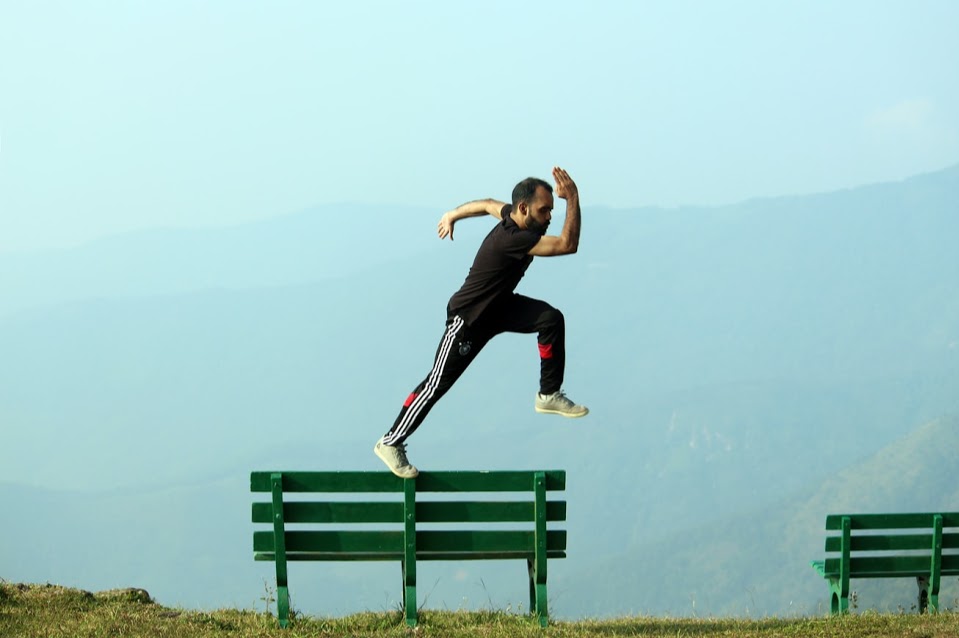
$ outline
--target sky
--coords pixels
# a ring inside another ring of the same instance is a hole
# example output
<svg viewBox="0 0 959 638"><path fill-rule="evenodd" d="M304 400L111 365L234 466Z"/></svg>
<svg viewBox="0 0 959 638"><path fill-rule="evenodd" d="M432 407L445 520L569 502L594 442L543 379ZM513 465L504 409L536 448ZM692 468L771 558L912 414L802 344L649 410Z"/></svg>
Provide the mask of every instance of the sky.
<svg viewBox="0 0 959 638"><path fill-rule="evenodd" d="M155 228L225 226L287 214L322 204L349 202L435 207L439 212L480 196L507 199L514 183L529 175L548 176L552 165L565 166L579 185L583 204L622 207L729 204L753 197L804 194L904 178L959 163L958 1L940 1L512 2L154 2L3 0L0 4L0 254L42 251L84 243L103 236Z"/></svg>

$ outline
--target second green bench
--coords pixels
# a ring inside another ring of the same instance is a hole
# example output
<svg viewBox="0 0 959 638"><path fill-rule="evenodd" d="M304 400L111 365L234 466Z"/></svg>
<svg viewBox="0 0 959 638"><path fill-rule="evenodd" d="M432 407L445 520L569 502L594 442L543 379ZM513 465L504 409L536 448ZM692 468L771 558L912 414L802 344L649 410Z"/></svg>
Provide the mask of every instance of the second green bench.
<svg viewBox="0 0 959 638"><path fill-rule="evenodd" d="M919 588L918 605L921 614L928 606L937 612L941 576L959 575L959 555L953 551L959 548L959 513L903 513L899 514L833 514L826 517L826 530L831 533L825 540L825 551L833 555L811 563L818 573L829 581L831 614L847 613L849 604L850 579L915 577Z"/></svg>

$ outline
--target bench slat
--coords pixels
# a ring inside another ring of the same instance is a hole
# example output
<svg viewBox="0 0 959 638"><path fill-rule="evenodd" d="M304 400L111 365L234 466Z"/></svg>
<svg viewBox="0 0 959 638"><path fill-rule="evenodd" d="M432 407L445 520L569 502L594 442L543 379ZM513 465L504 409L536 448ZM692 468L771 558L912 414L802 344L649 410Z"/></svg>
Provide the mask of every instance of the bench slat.
<svg viewBox="0 0 959 638"><path fill-rule="evenodd" d="M298 523L403 523L403 502L285 502L283 506L285 524ZM252 505L252 523L271 523L273 515L272 503L258 502Z"/></svg>
<svg viewBox="0 0 959 638"><path fill-rule="evenodd" d="M851 530L880 530L925 528L932 529L933 525L933 516L938 513L897 513L895 514L833 514L827 515L825 529L832 531L840 530L842 518L847 515L851 520ZM953 527L959 527L959 513L942 513L944 528Z"/></svg>
<svg viewBox="0 0 959 638"><path fill-rule="evenodd" d="M480 552L514 551L535 552L535 533L531 531L484 531L417 531L417 551L432 552L455 552L459 551ZM567 537L566 530L549 530L547 534L547 550L565 550Z"/></svg>
<svg viewBox="0 0 959 638"><path fill-rule="evenodd" d="M487 553L496 552L534 553L534 533L530 531L483 530L479 531L418 531L416 535L417 553L446 552ZM349 554L373 553L380 552L402 554L404 543L403 532L363 531L286 531L286 552L343 552ZM274 548L274 534L271 530L254 532L253 552L272 552ZM565 530L549 530L547 534L547 551L562 551L566 549L567 535Z"/></svg>
<svg viewBox="0 0 959 638"><path fill-rule="evenodd" d="M416 492L532 492L535 472L531 471L480 471L478 472L421 472L416 481ZM561 491L566 489L566 472L561 470L545 471L547 491Z"/></svg>
<svg viewBox="0 0 959 638"><path fill-rule="evenodd" d="M368 472L345 471L341 472L283 472L283 493L300 492L354 493L370 492L375 493L392 492L403 493L403 480L388 472ZM532 490L534 472L530 471L466 471L460 472L421 472L416 479L416 492L515 492ZM270 492L270 471L251 472L251 492ZM564 490L566 482L565 471L561 470L546 471L546 489L552 491Z"/></svg>
<svg viewBox="0 0 959 638"><path fill-rule="evenodd" d="M929 575L932 559L928 556L895 556L851 557L850 562L850 578L875 577L912 576ZM945 575L959 575L959 555L943 555L941 573ZM827 558L824 562L823 577L834 577L839 575L840 558Z"/></svg>
<svg viewBox="0 0 959 638"><path fill-rule="evenodd" d="M403 504L399 502L286 502L283 507L285 524L319 523L403 523ZM517 501L427 501L416 503L416 520L420 523L454 523L465 522L488 523L511 522L532 522L534 518L534 503ZM268 524L273 522L272 503L259 502L252 505L252 522ZM566 521L566 501L561 501L547 502L547 521Z"/></svg>
<svg viewBox="0 0 959 638"><path fill-rule="evenodd" d="M397 552L368 552L352 554L346 553L322 552L298 552L287 554L287 561L375 561L402 560L402 554ZM453 561L466 560L505 560L528 559L533 557L533 553L526 552L417 552L417 560ZM260 552L253 555L255 561L275 561L275 554L270 552ZM548 558L553 559L566 558L566 551L555 550L548 552Z"/></svg>
<svg viewBox="0 0 959 638"><path fill-rule="evenodd" d="M416 504L416 518L419 523L443 523L466 522L486 523L505 522L533 522L535 519L534 502L456 501L423 501ZM549 501L547 505L547 520L553 522L566 521L566 501Z"/></svg>
<svg viewBox="0 0 959 638"><path fill-rule="evenodd" d="M404 540L402 531L319 531L315 532L295 531L285 531L286 552L322 551L354 553L371 552L402 552ZM272 552L274 548L274 531L256 531L253 536L253 552Z"/></svg>
<svg viewBox="0 0 959 638"><path fill-rule="evenodd" d="M879 551L924 550L931 551L933 534L902 534L880 535L855 535L851 537L851 551ZM959 533L942 534L942 549L954 549L959 548ZM841 552L841 536L830 536L825 539L825 552Z"/></svg>
<svg viewBox="0 0 959 638"><path fill-rule="evenodd" d="M344 471L342 472L282 472L284 493L297 492L328 492L333 493L356 492L361 493L402 492L402 484L403 480L387 472L358 472ZM260 472L251 472L251 492L259 492L268 491L270 471Z"/></svg>

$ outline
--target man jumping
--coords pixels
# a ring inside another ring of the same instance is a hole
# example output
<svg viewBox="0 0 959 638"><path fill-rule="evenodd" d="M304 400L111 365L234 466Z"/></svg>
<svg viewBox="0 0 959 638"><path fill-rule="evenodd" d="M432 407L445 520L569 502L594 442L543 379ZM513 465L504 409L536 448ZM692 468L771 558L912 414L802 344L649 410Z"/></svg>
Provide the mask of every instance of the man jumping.
<svg viewBox="0 0 959 638"><path fill-rule="evenodd" d="M571 401L561 389L565 365L565 325L562 313L545 302L513 293L535 256L557 256L577 252L580 234L580 207L577 187L564 169L554 167L552 172L558 197L566 200L566 218L559 236L546 235L553 209L553 189L547 181L528 177L513 188L511 205L491 199L469 202L443 215L438 226L439 237L453 239L454 224L461 219L489 214L500 220L482 242L464 284L450 299L447 309L446 329L437 350L432 370L406 399L392 427L375 445L374 452L400 478L413 478L419 471L408 461L405 442L418 427L435 404L451 387L491 338L503 332L537 333L540 359L540 388L533 405L537 412L573 417L586 416L588 409Z"/></svg>

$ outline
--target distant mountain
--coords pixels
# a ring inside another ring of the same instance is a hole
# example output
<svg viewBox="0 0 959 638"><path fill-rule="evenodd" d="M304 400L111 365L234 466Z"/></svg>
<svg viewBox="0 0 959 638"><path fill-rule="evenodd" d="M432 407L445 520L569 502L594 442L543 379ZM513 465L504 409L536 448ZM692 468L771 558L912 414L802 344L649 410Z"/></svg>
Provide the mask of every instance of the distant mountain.
<svg viewBox="0 0 959 638"><path fill-rule="evenodd" d="M930 422L863 461L835 469L833 475L812 489L768 505L721 519L623 552L606 561L569 574L563 585L568 588L570 601L590 601L575 608L574 614L613 615L650 610L680 615L767 615L828 613L828 586L809 566L809 561L823 558L826 514L859 512L959 511L959 484L955 479L956 451L959 447L959 416L949 416ZM908 579L854 582L852 588L858 592L859 609L896 610L899 605L908 610L915 603L916 585ZM941 600L950 608L959 607L959 579L944 579Z"/></svg>
<svg viewBox="0 0 959 638"><path fill-rule="evenodd" d="M422 209L344 204L318 207L272 219L223 228L151 230L111 236L68 249L21 254L0 254L0 316L36 306L43 307L86 299L167 295L214 288L239 289L300 284L353 274L437 247L431 231L440 213Z"/></svg>
<svg viewBox="0 0 959 638"><path fill-rule="evenodd" d="M494 340L411 440L412 461L427 469L560 467L569 471L570 558L551 571L561 583L565 573L583 572L585 587L603 575L588 565L614 566L634 552L667 554L664 537L708 544L695 530L754 515L871 457L921 424L959 409L959 217L959 167L909 180L816 196L759 200L716 209L585 210L581 251L572 257L535 260L518 291L548 300L565 312L568 330L567 390L592 409L588 419L567 421L532 412L538 365L533 336L507 334ZM229 547L246 548L245 502L244 478L251 469L377 469L372 443L389 427L403 399L430 368L450 295L461 284L490 219L462 221L453 244L435 239L435 214L342 209L230 230L120 237L67 252L0 259L0 300L12 299L0 317L0 482L52 492L43 515L12 532L10 548L31 541L41 554L63 541L59 514L94 499L90 512L145 510L201 518L184 526L216 541L217 534L240 534ZM155 539L159 546L131 572L121 560L107 560L97 572L161 594L197 575L187 569L170 579L171 556L195 552L162 523L163 518L112 516L84 523L90 535ZM498 570L472 565L434 568L476 594L475 582L499 583ZM246 556L224 551L205 563L239 579L250 578ZM15 561L19 581L55 562L26 564L8 552L0 555L0 576ZM244 515L225 528L211 518L228 516L204 500L243 503ZM634 563L636 592L649 592L658 575ZM699 609L743 609L740 598L700 599ZM666 587L649 609L687 611ZM63 578L87 579L90 565L61 561ZM726 565L739 546L732 542L714 547L714 563ZM334 572L358 592L366 581L347 568ZM767 592L750 609L777 609L782 600ZM183 502L156 501L167 490L183 490Z"/></svg>
<svg viewBox="0 0 959 638"><path fill-rule="evenodd" d="M86 299L177 294L212 288L240 289L308 283L376 268L406 257L436 252L440 247L433 233L440 211L409 207L342 204L320 206L294 213L232 227L196 229L161 229L110 236L69 249L0 254L0 317L24 309ZM795 249L832 256L807 275L834 277L835 258L842 259L841 267L856 266L840 248L855 252L858 243L891 242L892 255L908 254L920 246L934 251L949 248L935 232L954 217L955 194L959 187L959 166L901 181L812 196L758 199L719 208L699 208L612 210L586 203L583 249L604 258L591 266L598 271L611 266L624 253L632 255L641 247L662 267L674 267L676 256L694 257L700 267L709 267L709 249L720 239L738 254L735 261L720 260L717 264L732 271L764 264L769 278L794 274L783 261ZM920 211L923 218L902 225L902 235L887 236L887 216ZM472 242L481 223L468 220L458 226L457 236ZM638 284L666 283L652 269L636 273ZM660 238L653 247L645 243L650 237Z"/></svg>

